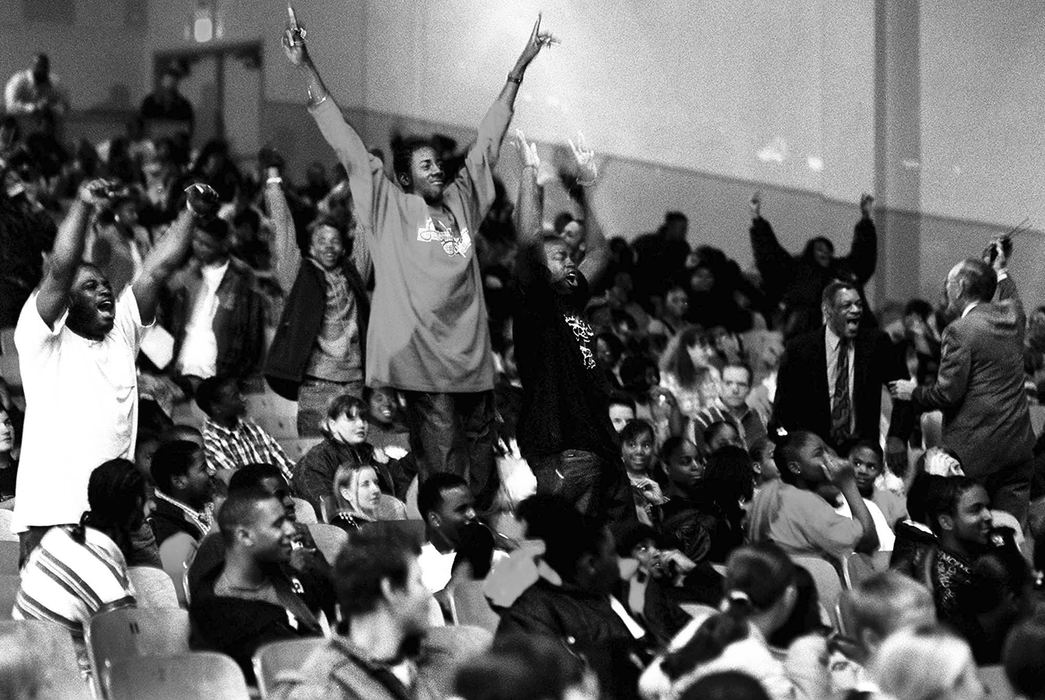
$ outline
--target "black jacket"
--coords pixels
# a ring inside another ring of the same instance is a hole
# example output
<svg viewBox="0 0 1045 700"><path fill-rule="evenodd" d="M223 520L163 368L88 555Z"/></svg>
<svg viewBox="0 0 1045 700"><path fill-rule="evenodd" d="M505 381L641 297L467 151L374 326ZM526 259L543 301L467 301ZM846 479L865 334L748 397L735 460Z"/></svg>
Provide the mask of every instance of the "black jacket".
<svg viewBox="0 0 1045 700"><path fill-rule="evenodd" d="M269 349L264 371L267 382L276 393L290 400L297 400L299 388L304 378L309 359L322 326L326 298L324 273L313 263L306 259L301 262L296 279L287 299L275 336ZM360 364L365 368L365 343L370 305L364 282L352 261L346 256L342 268L348 287L355 299L361 351Z"/></svg>
<svg viewBox="0 0 1045 700"><path fill-rule="evenodd" d="M836 448L831 439L831 400L827 376L827 359L825 343L825 328L820 328L792 339L787 345L779 368L771 431L781 426L788 431L804 430L817 434L829 445ZM854 347L854 371L852 404L855 415L855 432L852 439L880 441L881 394L883 385L890 381L908 378L908 372L902 356L883 332L863 328L857 334ZM909 402L895 401L888 435L907 439L913 426L913 410Z"/></svg>

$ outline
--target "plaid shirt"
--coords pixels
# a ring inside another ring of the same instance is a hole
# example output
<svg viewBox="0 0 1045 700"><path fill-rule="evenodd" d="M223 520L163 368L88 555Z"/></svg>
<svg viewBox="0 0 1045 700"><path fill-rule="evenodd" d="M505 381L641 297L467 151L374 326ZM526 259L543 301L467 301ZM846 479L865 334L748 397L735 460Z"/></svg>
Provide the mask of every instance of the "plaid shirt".
<svg viewBox="0 0 1045 700"><path fill-rule="evenodd" d="M204 423L202 430L207 467L211 473L221 469L236 469L252 463L262 463L271 464L281 469L289 483L293 466L280 445L274 438L252 421L242 418L232 430L227 429L208 418Z"/></svg>

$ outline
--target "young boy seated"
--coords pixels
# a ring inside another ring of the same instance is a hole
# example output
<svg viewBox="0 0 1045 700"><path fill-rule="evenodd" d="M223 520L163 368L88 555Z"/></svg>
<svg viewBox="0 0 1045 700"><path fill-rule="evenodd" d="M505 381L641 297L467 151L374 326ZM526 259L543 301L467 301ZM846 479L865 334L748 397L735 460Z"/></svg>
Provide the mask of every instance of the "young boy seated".
<svg viewBox="0 0 1045 700"><path fill-rule="evenodd" d="M857 441L848 452L849 460L853 465L859 492L863 498L872 502L881 510L890 529L895 529L897 522L908 519L909 515L903 498L884 488L879 488L875 485L884 472L884 460L881 447L873 441Z"/></svg>
<svg viewBox="0 0 1045 700"><path fill-rule="evenodd" d="M853 551L872 553L880 546L872 517L858 490L852 465L834 455L819 436L809 432L797 431L789 434L778 446L774 456L782 479L765 484L753 500L749 513L749 535L753 543L771 539L789 554L823 556L837 561ZM838 514L832 504L840 493L854 516L850 519Z"/></svg>

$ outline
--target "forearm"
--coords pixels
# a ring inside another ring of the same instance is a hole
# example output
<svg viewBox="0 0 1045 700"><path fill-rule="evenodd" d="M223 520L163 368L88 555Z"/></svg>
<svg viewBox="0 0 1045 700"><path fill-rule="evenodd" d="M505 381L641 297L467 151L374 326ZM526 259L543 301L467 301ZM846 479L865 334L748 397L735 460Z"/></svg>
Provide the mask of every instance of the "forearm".
<svg viewBox="0 0 1045 700"><path fill-rule="evenodd" d="M863 534L853 549L860 552L871 553L877 550L879 546L879 540L872 516L858 490L855 480L849 480L839 485L842 494L850 508L853 518L862 526Z"/></svg>
<svg viewBox="0 0 1045 700"><path fill-rule="evenodd" d="M543 225L543 189L537 182L537 167L533 165L525 165L522 170L518 200L518 228L520 245L525 246L536 244L540 242Z"/></svg>
<svg viewBox="0 0 1045 700"><path fill-rule="evenodd" d="M143 263L142 278L147 278L157 285L161 284L180 266L187 256L191 245L192 234L195 223L195 217L191 211L183 210L171 225L165 235L155 244Z"/></svg>
<svg viewBox="0 0 1045 700"><path fill-rule="evenodd" d="M296 230L281 180L269 177L264 188L265 201L268 207L273 229L272 253L274 274L284 293L288 294L296 276L296 267L300 261L300 254L297 248Z"/></svg>
<svg viewBox="0 0 1045 700"><path fill-rule="evenodd" d="M87 229L92 210L90 206L77 197L73 201L71 208L59 227L50 258L50 270L52 276L62 276L71 277L82 258L85 249Z"/></svg>
<svg viewBox="0 0 1045 700"><path fill-rule="evenodd" d="M581 271L592 285L597 285L609 262L609 246L604 231L591 204L588 189L578 184L579 193L576 198L581 206L585 232L586 252L585 257L580 266Z"/></svg>

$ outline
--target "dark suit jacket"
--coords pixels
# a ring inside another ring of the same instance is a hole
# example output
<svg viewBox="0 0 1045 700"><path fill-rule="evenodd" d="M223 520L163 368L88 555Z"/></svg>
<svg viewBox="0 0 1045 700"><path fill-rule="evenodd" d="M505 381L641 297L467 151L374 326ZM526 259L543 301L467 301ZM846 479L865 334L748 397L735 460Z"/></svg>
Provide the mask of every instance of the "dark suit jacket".
<svg viewBox="0 0 1045 700"><path fill-rule="evenodd" d="M966 316L947 325L942 338L942 356L936 382L931 386L917 388L912 397L915 406L922 410L943 410L943 443L958 454L965 473L975 478L980 478L1032 458L1034 439L1024 385L1023 345L1025 317L1015 286L1011 279L1000 280L994 302L976 305Z"/></svg>
<svg viewBox="0 0 1045 700"><path fill-rule="evenodd" d="M787 344L780 366L771 429L782 427L788 431L805 430L817 434L828 444L838 449L831 439L831 400L827 375L827 361L825 343L825 327L797 336ZM855 430L853 438L880 441L881 394L883 385L893 380L909 378L903 356L897 352L886 334L872 329L862 329L857 334L854 347L854 371L852 403L855 415ZM909 402L895 401L888 435L905 439L909 436L913 423L913 412Z"/></svg>

